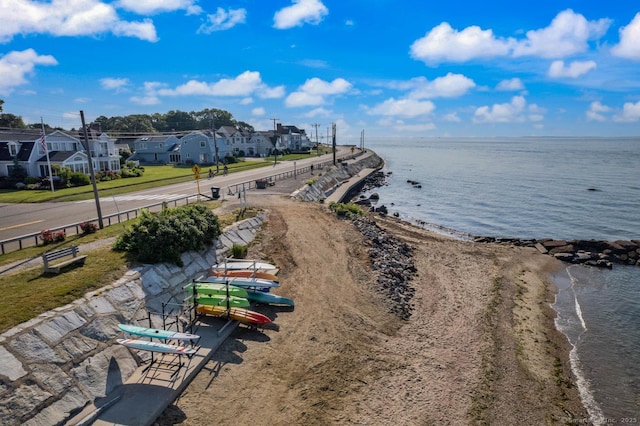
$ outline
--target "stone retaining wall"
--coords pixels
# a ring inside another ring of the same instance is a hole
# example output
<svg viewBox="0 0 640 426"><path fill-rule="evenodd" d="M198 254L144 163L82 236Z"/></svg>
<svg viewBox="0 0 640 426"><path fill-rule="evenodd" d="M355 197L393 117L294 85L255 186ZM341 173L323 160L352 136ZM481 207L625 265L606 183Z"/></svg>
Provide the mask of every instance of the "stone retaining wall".
<svg viewBox="0 0 640 426"><path fill-rule="evenodd" d="M226 256L233 244L247 245L252 240L266 217L262 215L227 227L209 250L182 254L183 268L169 264L147 265L130 270L119 280L108 286L87 294L73 303L45 313L0 335L0 425L50 425L63 424L88 403L104 397L117 386L122 384L138 367L140 361L125 347L115 344L115 338L122 336L117 323L129 323L150 317L154 327L162 328L162 306L169 303L166 310L174 311L173 321L184 321L177 318L184 293L181 287L205 273L210 266Z"/></svg>
<svg viewBox="0 0 640 426"><path fill-rule="evenodd" d="M324 200L330 195L347 180L359 173L362 169L379 167L383 164L383 160L373 152L370 152L368 156L362 157L358 157L352 160L340 162L337 166L332 166L314 170L316 174L309 180L312 184L307 184L293 193L292 196L302 200L315 202Z"/></svg>

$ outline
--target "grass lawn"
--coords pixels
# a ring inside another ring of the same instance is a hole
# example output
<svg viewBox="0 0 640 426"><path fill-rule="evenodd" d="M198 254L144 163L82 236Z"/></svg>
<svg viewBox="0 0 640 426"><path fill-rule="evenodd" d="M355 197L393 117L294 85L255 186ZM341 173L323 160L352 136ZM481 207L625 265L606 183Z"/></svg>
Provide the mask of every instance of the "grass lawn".
<svg viewBox="0 0 640 426"><path fill-rule="evenodd" d="M121 278L125 271L134 265L125 253L115 252L109 246L95 250L80 252L89 256L82 267L71 267L56 275L44 274L42 264L38 267L13 274L0 274L0 333L5 331L42 313L72 302L83 296L88 291L97 290ZM137 218L122 224L106 227L93 234L70 236L64 242L42 246L32 247L0 256L0 270L4 270L9 263L40 257L45 251L58 249L74 245L85 244L96 240L117 236ZM256 209L244 209L218 216L222 228L232 224L237 221L256 216L260 211ZM220 201L208 201L204 203L214 210L221 205Z"/></svg>
<svg viewBox="0 0 640 426"><path fill-rule="evenodd" d="M144 176L97 182L98 191L108 191L108 195L115 195L186 182L195 179L191 166L178 166L167 165L163 166L145 166ZM93 185L56 189L54 193L49 190L14 190L0 189L0 203L36 203L52 201L75 201L93 198ZM229 165L229 173L269 166L273 161L266 159L262 161L245 161ZM206 168L201 171L201 177L206 178ZM283 161L280 156L278 161Z"/></svg>

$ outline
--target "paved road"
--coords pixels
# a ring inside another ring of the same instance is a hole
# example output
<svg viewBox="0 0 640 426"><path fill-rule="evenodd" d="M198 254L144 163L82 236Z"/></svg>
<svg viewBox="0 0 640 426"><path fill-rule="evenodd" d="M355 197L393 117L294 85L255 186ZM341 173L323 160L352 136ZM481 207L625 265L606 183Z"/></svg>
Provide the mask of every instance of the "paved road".
<svg viewBox="0 0 640 426"><path fill-rule="evenodd" d="M95 199L82 201L68 202L56 202L32 204L0 204L0 241L38 232L44 229L56 228L75 223L86 221L97 220L98 215ZM100 209L103 217L120 212L136 209L165 201L170 201L188 196L194 196L198 194L198 182L194 181L120 195L111 195L108 190L99 192ZM312 157L294 162L290 161L282 162L272 166L230 174L226 176L219 175L211 179L205 178L199 180L199 188L201 194L211 195L211 187L215 186L221 188L221 193L231 186L245 182L252 182L259 178L286 172L291 172L323 162L332 161L332 154L316 157ZM340 146L336 157L340 158L351 154L350 149ZM206 177L206 172L200 174Z"/></svg>

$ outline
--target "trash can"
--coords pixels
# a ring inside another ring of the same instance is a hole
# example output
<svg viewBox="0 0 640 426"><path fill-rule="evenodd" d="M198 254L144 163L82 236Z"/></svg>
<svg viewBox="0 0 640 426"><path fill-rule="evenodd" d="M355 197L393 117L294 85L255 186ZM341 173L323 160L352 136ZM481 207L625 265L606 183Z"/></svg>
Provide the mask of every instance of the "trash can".
<svg viewBox="0 0 640 426"><path fill-rule="evenodd" d="M212 194L212 198L215 199L219 199L220 197L220 188L218 187L211 187Z"/></svg>
<svg viewBox="0 0 640 426"><path fill-rule="evenodd" d="M267 179L257 179L256 182L256 188L259 189L264 189L266 188L268 183Z"/></svg>

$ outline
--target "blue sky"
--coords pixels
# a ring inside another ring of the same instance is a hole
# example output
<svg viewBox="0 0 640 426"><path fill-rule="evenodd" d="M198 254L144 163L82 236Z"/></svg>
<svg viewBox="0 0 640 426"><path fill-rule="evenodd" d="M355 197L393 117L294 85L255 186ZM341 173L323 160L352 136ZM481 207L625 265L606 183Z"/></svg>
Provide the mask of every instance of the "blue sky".
<svg viewBox="0 0 640 426"><path fill-rule="evenodd" d="M627 0L542 0L535 2L492 1L360 0L240 0L229 2L186 0L0 0L0 93L5 112L22 116L26 123L43 121L67 129L80 126L80 109L88 122L99 116L118 116L220 108L260 130L273 129L273 119L324 135L335 122L339 142L358 142L362 129L368 138L471 136L640 136L640 3Z"/></svg>

